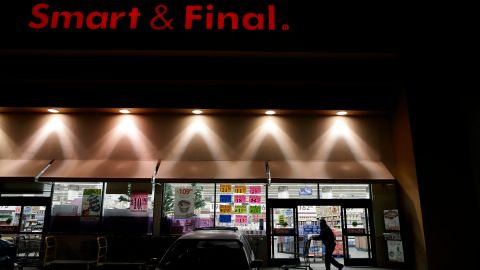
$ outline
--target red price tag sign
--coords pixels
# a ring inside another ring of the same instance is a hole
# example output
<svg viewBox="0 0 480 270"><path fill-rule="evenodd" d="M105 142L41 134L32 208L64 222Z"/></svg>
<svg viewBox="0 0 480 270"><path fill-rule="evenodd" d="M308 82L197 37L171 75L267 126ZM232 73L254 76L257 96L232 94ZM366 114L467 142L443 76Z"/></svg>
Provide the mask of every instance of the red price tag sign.
<svg viewBox="0 0 480 270"><path fill-rule="evenodd" d="M237 203L246 203L246 195L234 195L234 202Z"/></svg>
<svg viewBox="0 0 480 270"><path fill-rule="evenodd" d="M261 196L259 195L250 195L249 198L249 202L252 204L260 204L261 202Z"/></svg>
<svg viewBox="0 0 480 270"><path fill-rule="evenodd" d="M136 193L134 192L131 196L130 207L130 211L134 211L145 212L147 211L148 203L148 194L146 193Z"/></svg>
<svg viewBox="0 0 480 270"><path fill-rule="evenodd" d="M245 224L248 222L248 218L247 215L236 215L235 218L235 223L240 224Z"/></svg>
<svg viewBox="0 0 480 270"><path fill-rule="evenodd" d="M249 186L249 193L252 194L261 194L261 191L262 187L260 186Z"/></svg>

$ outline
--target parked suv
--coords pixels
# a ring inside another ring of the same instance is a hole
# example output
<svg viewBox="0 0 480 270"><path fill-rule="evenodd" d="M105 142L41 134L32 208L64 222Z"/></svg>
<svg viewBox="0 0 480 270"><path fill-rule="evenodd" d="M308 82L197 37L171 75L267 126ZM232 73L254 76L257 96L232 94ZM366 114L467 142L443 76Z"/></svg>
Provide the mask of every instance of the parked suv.
<svg viewBox="0 0 480 270"><path fill-rule="evenodd" d="M218 227L214 228L202 228L186 234L177 239L169 248L158 264L156 270L207 269L220 269L245 270L258 269L262 264L262 260L256 260L253 252L246 238L234 227Z"/></svg>

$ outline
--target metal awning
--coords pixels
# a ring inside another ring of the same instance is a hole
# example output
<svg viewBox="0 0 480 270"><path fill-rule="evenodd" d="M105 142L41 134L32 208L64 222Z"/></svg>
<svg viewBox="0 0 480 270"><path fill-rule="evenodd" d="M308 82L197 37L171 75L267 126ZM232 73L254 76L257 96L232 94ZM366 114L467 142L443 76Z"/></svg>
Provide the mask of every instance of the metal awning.
<svg viewBox="0 0 480 270"><path fill-rule="evenodd" d="M55 160L52 164L41 176L39 180L42 181L59 182L68 181L72 182L97 181L151 181L155 169L158 161L154 160L152 161L108 160Z"/></svg>
<svg viewBox="0 0 480 270"><path fill-rule="evenodd" d="M272 181L278 180L282 181L295 180L335 180L335 182L341 181L358 182L372 180L394 180L394 178L390 172L382 162L374 161L336 162L310 161L270 161L268 162L270 169Z"/></svg>
<svg viewBox="0 0 480 270"><path fill-rule="evenodd" d="M157 182L169 180L182 181L182 180L189 181L193 180L198 181L212 181L210 180L221 181L223 180L232 182L237 181L243 181L248 180L252 182L266 182L265 165L265 161L162 161L156 175Z"/></svg>
<svg viewBox="0 0 480 270"><path fill-rule="evenodd" d="M0 159L0 181L33 181L38 174L49 164L50 160L12 160Z"/></svg>

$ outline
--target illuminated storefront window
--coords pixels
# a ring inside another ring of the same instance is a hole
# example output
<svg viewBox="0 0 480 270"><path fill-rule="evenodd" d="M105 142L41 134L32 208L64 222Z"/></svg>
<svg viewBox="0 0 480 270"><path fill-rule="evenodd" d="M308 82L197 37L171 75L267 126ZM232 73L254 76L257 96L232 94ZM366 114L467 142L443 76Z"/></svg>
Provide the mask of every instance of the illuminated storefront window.
<svg viewBox="0 0 480 270"><path fill-rule="evenodd" d="M268 195L269 199L318 199L318 191L316 183L300 183L296 184L290 183L275 183L270 185L268 189L269 193Z"/></svg>
<svg viewBox="0 0 480 270"><path fill-rule="evenodd" d="M213 226L213 221L214 215L213 211L214 199L214 184L194 183L166 183L164 186L163 211L162 225L161 228L163 234L181 234L191 231L196 228Z"/></svg>
<svg viewBox="0 0 480 270"><path fill-rule="evenodd" d="M106 232L121 232L152 233L153 219L152 185L149 183L137 183L115 182L106 183L106 189L103 208L103 230Z"/></svg>
<svg viewBox="0 0 480 270"><path fill-rule="evenodd" d="M102 211L102 205L103 183L55 183L52 199L52 218L50 231L54 232L56 231L63 232L67 231L76 232L97 232L99 228L100 219Z"/></svg>
<svg viewBox="0 0 480 270"><path fill-rule="evenodd" d="M323 199L370 199L370 184L319 184L320 194L320 198Z"/></svg>
<svg viewBox="0 0 480 270"><path fill-rule="evenodd" d="M216 226L226 226L230 227L234 226L248 233L257 234L263 234L266 227L266 207L265 186L261 184L247 184L243 183L237 184L229 184L219 183L217 184L216 209Z"/></svg>

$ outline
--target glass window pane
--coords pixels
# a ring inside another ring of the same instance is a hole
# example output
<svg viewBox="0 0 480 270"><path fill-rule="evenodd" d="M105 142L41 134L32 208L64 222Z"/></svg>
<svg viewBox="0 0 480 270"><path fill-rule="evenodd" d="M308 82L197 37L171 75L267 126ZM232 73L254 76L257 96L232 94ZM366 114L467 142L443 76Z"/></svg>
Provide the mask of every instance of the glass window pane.
<svg viewBox="0 0 480 270"><path fill-rule="evenodd" d="M370 184L319 184L320 192L320 198L323 199L370 199Z"/></svg>
<svg viewBox="0 0 480 270"><path fill-rule="evenodd" d="M248 234L264 234L266 226L266 208L265 185L258 183L217 183L216 212L216 225L219 226L236 227Z"/></svg>
<svg viewBox="0 0 480 270"><path fill-rule="evenodd" d="M299 199L317 199L318 194L317 185L316 183L300 183L296 184L292 183L274 183L269 186L268 191L268 195L270 199L290 199L294 198Z"/></svg>
<svg viewBox="0 0 480 270"><path fill-rule="evenodd" d="M272 258L293 258L297 257L296 251L297 249L295 243L295 237L293 236L273 236L273 241Z"/></svg>
<svg viewBox="0 0 480 270"><path fill-rule="evenodd" d="M51 193L51 188L52 184L48 183L41 183L19 182L5 182L0 184L1 197L50 197Z"/></svg>
<svg viewBox="0 0 480 270"><path fill-rule="evenodd" d="M86 182L78 183L73 182L71 183L55 183L52 199L52 210L50 231L55 232L98 232L102 208L101 207L103 190L103 183L90 183Z"/></svg>
<svg viewBox="0 0 480 270"><path fill-rule="evenodd" d="M43 230L45 213L46 207L44 206L23 206L22 224L20 232L40 232L40 234Z"/></svg>
<svg viewBox="0 0 480 270"><path fill-rule="evenodd" d="M0 233L3 235L12 235L18 232L18 228L20 221L21 206L0 206Z"/></svg>
<svg viewBox="0 0 480 270"><path fill-rule="evenodd" d="M161 230L161 234L182 234L191 231L196 228L213 226L214 188L214 184L208 183L167 183L164 185L163 212L164 215L162 219Z"/></svg>
<svg viewBox="0 0 480 270"><path fill-rule="evenodd" d="M367 236L348 236L348 250L349 258L353 259L360 258L369 258L371 257L371 253L369 251L369 244L368 242L369 240Z"/></svg>
<svg viewBox="0 0 480 270"><path fill-rule="evenodd" d="M114 182L106 183L106 192L104 202L104 210L103 223L105 232L117 233L124 232L146 234L151 233L151 227L149 223L153 222L152 183L146 183Z"/></svg>

